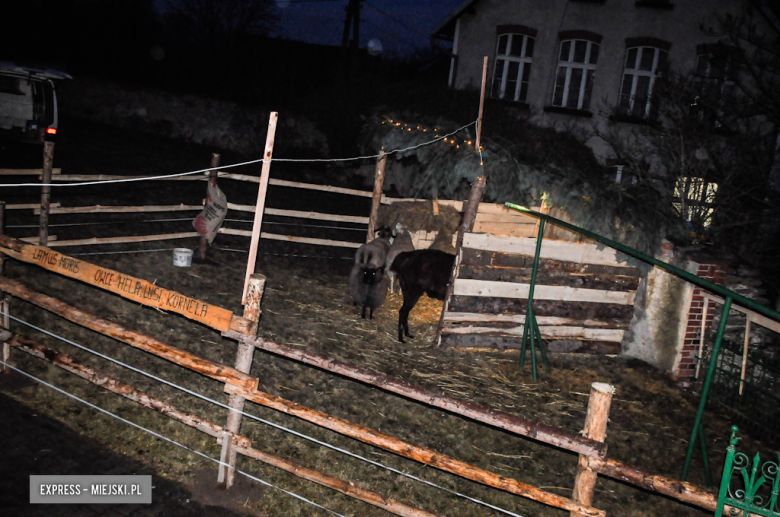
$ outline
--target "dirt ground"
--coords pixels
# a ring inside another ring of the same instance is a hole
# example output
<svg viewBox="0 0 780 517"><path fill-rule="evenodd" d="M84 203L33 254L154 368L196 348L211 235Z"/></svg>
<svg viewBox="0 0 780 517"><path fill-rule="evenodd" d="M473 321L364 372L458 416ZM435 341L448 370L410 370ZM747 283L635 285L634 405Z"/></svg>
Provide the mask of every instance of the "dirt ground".
<svg viewBox="0 0 780 517"><path fill-rule="evenodd" d="M679 476L698 400L694 394L679 389L662 374L642 363L617 357L551 354L552 370L534 384L529 368L518 370L518 352L475 352L438 348L432 343L441 303L424 297L410 316L413 340L403 345L395 339L397 312L403 298L393 293L372 320L362 320L345 287L351 251L263 242L256 269L268 277L260 329L261 336L412 382L426 388L574 432L582 429L591 382L605 382L616 386L606 441L612 458L672 477ZM569 498L578 457L257 350L251 374L258 377L263 391L404 439ZM445 517L499 514L481 506L254 421L247 421L241 431L252 439L253 446ZM233 364L237 343L183 318L141 306L26 264L8 263L7 274L40 291L214 361ZM147 174L190 170L207 164L210 150L71 121L79 133L59 143L58 160L65 173ZM37 384L9 393L13 398L101 443L145 463L165 477L196 487L201 471L217 469L207 461L112 419ZM210 254L217 264L195 264L190 268L174 268L170 251L81 257L85 259L238 312L247 254L228 250L248 248L248 239L219 235ZM248 404L249 413L523 516L564 516L564 512L442 473L266 408ZM10 314L225 404L227 399L218 383L72 324L15 299ZM213 439L19 352L12 352L11 363L114 413L218 459L220 450ZM13 321L11 329L104 370L138 388L218 424L224 423L225 410L87 353L64 342ZM614 516L702 516L708 513L600 476L593 505ZM249 459L239 459L238 468L345 515L382 516L385 512ZM137 187L66 194L68 205L101 199L100 204L192 203L199 192L192 186ZM64 228L51 233L78 236L154 233L188 230L189 222L163 222ZM250 502L252 511L269 516L327 515L275 489L265 489L260 500ZM705 417L713 470L719 477L731 421L715 407ZM143 249L196 248L194 240L65 249L67 254ZM743 451L769 453L779 446L741 431ZM243 186L227 188L229 201L250 202L255 190ZM327 184L330 171L279 170L289 178L322 175L321 182ZM339 212L365 215L367 204L341 204ZM269 206L284 206L298 195L281 193L269 199ZM9 214L8 225L35 223L31 214ZM701 462L696 455L689 481L703 485ZM98 216L58 217L51 223L96 221ZM308 206L333 203L324 197L301 200ZM35 229L8 229L13 236L35 235ZM8 189L0 189L0 198L10 202ZM362 239L360 232L351 232L353 241Z"/></svg>

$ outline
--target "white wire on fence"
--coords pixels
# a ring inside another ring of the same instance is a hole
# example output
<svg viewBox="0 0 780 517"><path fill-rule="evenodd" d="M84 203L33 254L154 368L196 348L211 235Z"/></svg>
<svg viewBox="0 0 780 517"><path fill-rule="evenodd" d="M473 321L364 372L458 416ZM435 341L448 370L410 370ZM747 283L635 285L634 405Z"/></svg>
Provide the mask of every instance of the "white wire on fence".
<svg viewBox="0 0 780 517"><path fill-rule="evenodd" d="M85 186L116 183L122 183L165 179L205 173L214 170L221 170L259 163L272 162L293 162L297 163L312 162L346 162L380 158L381 154L346 158L324 159L301 159L283 158L257 159L239 163L202 169L181 173L156 176L138 177L123 179L102 180L68 183L34 183L0 184L0 187L38 187L45 186L62 187ZM383 154L388 155L402 153L413 150L439 142L477 123L476 120L449 133L426 142L405 148L388 151Z"/></svg>
<svg viewBox="0 0 780 517"><path fill-rule="evenodd" d="M174 222L193 221L192 217L188 218L145 219L138 220L112 221L104 221L80 223L69 223L49 224L48 228L59 227L88 226L95 225L145 223L168 222ZM264 221L264 224L273 225L291 226L317 228L359 231L365 232L366 228L360 228L336 226L290 223L268 221ZM39 228L40 224L31 224L29 225L9 225L5 226L6 229L35 228ZM253 223L253 220L237 219L225 219L226 222Z"/></svg>
<svg viewBox="0 0 780 517"><path fill-rule="evenodd" d="M206 396L145 371L125 363L119 360L98 352L64 337L36 326L9 314L9 318L42 333L83 350L159 382L211 403L265 424L278 430L285 432L378 467L452 494L456 496L484 506L513 517L523 517L510 511L439 485L429 481L362 456L281 425L243 411L239 411L221 402L211 399Z"/></svg>
<svg viewBox="0 0 780 517"><path fill-rule="evenodd" d="M129 425L152 435L159 439L166 441L188 451L220 465L232 468L237 472L268 487L274 488L295 498L340 517L346 517L338 513L308 499L293 492L284 489L238 469L217 459L215 459L201 452L190 448L181 443L142 426L108 411L60 388L57 387L33 375L0 360L0 364L5 366L21 374L38 382L43 385L84 404L98 411Z"/></svg>

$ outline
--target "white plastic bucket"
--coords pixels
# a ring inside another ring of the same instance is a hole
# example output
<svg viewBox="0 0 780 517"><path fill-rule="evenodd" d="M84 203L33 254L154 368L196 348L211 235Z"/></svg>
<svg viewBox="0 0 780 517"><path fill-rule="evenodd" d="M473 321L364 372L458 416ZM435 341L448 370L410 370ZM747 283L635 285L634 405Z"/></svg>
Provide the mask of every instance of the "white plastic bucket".
<svg viewBox="0 0 780 517"><path fill-rule="evenodd" d="M173 262L174 266L181 267L190 267L192 262L193 250L185 248L175 248L173 251Z"/></svg>

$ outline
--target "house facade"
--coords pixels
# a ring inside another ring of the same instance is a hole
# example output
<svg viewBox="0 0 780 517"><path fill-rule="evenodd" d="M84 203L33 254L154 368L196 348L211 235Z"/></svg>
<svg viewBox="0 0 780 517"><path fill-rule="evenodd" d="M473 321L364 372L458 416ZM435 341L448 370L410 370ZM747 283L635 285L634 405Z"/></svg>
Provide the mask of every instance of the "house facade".
<svg viewBox="0 0 780 517"><path fill-rule="evenodd" d="M718 27L718 17L741 15L746 8L755 10L755 18L768 27L777 22L770 9L761 6L759 0L553 0L543 2L533 0L466 0L434 29L433 38L452 41L453 47L449 79L450 86L456 88L476 88L480 86L484 56L489 56L488 95L528 112L532 123L548 126L578 126L586 130L596 127L603 131L613 122L629 130L653 118L652 90L659 73L668 67L680 72L692 72L719 82L721 88L730 88L729 52L737 50L719 43L719 36L707 34L707 27ZM610 149L601 138L591 136L588 143L601 162L610 162Z"/></svg>

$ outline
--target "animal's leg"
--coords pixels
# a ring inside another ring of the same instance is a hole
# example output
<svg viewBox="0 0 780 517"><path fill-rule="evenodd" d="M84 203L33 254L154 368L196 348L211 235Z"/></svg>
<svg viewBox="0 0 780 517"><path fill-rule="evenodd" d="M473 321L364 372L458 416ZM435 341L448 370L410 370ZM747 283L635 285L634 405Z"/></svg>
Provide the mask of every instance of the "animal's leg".
<svg viewBox="0 0 780 517"><path fill-rule="evenodd" d="M402 307L399 311L399 316L398 331L399 341L403 343L405 342L403 338L404 332L408 338L413 338L409 331L408 320L408 316L413 307L415 306L422 294L422 290L416 289L410 289L408 288L404 290L402 285L404 300Z"/></svg>
<svg viewBox="0 0 780 517"><path fill-rule="evenodd" d="M373 319L373 313L374 309L372 305L370 308L369 306L369 319Z"/></svg>
<svg viewBox="0 0 780 517"><path fill-rule="evenodd" d="M365 319L366 317L366 311L367 305L365 302L362 307L362 311L361 315L362 319Z"/></svg>

